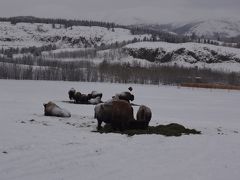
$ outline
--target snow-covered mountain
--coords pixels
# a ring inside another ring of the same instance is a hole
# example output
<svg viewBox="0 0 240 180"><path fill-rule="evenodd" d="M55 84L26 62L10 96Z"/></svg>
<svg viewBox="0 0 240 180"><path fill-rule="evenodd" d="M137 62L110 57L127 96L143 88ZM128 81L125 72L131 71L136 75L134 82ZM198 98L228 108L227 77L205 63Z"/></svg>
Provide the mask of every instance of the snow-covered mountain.
<svg viewBox="0 0 240 180"><path fill-rule="evenodd" d="M139 42L141 43L128 44L125 48L128 53L135 58L149 60L147 61L158 63L163 63L169 65L176 65L192 67L199 66L197 67L202 67L215 68L219 70L233 71L240 72L240 49L213 45L196 43L184 43L178 44L163 42Z"/></svg>
<svg viewBox="0 0 240 180"><path fill-rule="evenodd" d="M200 37L203 36L209 38L216 38L214 39L220 38L224 38L235 37L240 35L240 20L234 19L210 19L206 20L200 20L188 22L180 23L173 23L157 25L151 25L150 27L154 29L163 30L176 33L182 35L186 35L190 36L194 34Z"/></svg>
<svg viewBox="0 0 240 180"><path fill-rule="evenodd" d="M34 46L39 47L45 45L51 44L55 44L59 48L63 48L76 47L80 48L85 47L91 47L98 46L102 44L111 44L117 42L130 41L135 38L139 39L143 39L146 35L132 35L130 30L121 28L110 28L95 26L72 26L67 28L62 25L58 24L54 24L28 23L22 23L12 24L9 22L0 22L0 47L3 48L13 47L17 48Z"/></svg>

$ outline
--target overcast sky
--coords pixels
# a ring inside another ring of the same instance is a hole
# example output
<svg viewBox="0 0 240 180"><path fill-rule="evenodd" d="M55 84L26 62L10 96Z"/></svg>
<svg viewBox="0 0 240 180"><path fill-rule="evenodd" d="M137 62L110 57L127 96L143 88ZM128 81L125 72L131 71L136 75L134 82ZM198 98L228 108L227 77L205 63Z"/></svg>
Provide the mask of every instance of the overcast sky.
<svg viewBox="0 0 240 180"><path fill-rule="evenodd" d="M0 16L5 17L24 15L28 15L42 17L55 17L79 19L89 19L111 21L115 21L118 23L122 23L126 24L138 22L146 22L153 23L155 22L162 23L184 21L195 20L193 19L220 18L227 18L231 17L240 18L240 0L85 0L13 0L0 0Z"/></svg>

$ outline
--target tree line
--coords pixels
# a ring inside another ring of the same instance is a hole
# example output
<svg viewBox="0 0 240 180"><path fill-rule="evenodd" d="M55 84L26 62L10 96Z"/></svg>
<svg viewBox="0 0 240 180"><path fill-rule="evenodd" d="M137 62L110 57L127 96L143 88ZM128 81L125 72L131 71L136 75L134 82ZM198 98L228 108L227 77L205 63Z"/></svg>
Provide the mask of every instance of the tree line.
<svg viewBox="0 0 240 180"><path fill-rule="evenodd" d="M125 27L124 26L116 25L115 23L107 22L96 21L84 20L70 20L58 18L57 19L49 18L41 18L30 16L18 16L16 17L2 17L1 16L0 21L5 22L10 22L11 24L24 23L37 23L52 24L53 26L56 24L62 24L66 28L74 26L97 26L109 28L121 27Z"/></svg>
<svg viewBox="0 0 240 180"><path fill-rule="evenodd" d="M240 85L240 73L227 73L218 71L214 71L206 68L204 69L175 66L166 66L158 64L155 64L144 67L139 62L127 63L112 63L108 60L105 60L98 64L87 61L78 61L66 62L54 60L48 60L40 58L34 58L23 61L19 60L6 61L2 58L0 58L0 79L16 79L39 80L50 80L73 81L101 82L124 83L149 84L164 84L177 85L183 83L200 81L207 83L220 83L232 85Z"/></svg>

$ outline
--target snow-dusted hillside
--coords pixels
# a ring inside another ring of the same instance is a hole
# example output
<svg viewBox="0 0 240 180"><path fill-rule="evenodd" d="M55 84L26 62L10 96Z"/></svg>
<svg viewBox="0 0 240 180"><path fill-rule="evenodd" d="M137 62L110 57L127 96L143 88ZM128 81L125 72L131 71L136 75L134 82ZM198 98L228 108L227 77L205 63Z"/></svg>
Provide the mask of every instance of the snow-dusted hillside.
<svg viewBox="0 0 240 180"><path fill-rule="evenodd" d="M162 42L139 42L141 43L128 44L125 48L131 56L137 58L146 59L150 61L168 64L175 64L187 66L194 66L214 68L221 70L230 71L235 71L240 72L240 49L212 45L196 43L184 43L178 44Z"/></svg>
<svg viewBox="0 0 240 180"><path fill-rule="evenodd" d="M128 29L117 28L111 29L113 28L108 29L108 28L94 26L90 27L86 26L76 26L65 28L56 24L54 28L52 24L24 23L18 23L14 25L9 22L0 22L0 47L6 48L11 47L19 48L24 47L36 46L37 47L50 44L56 44L58 48L77 47L92 47L96 45L107 44L132 40L135 38L141 39L148 35L132 35Z"/></svg>
<svg viewBox="0 0 240 180"><path fill-rule="evenodd" d="M201 37L202 36L210 38L211 38L234 37L240 35L240 20L224 19L211 19L207 20L195 21L184 23L172 23L164 25L158 26L158 28L162 28L168 31L172 31L178 34L185 35L189 35L191 36L194 32L197 36Z"/></svg>
<svg viewBox="0 0 240 180"><path fill-rule="evenodd" d="M94 106L64 103L63 100L68 100L67 92L72 86L85 93L95 90L103 92L103 100L107 100L116 93L127 90L130 84L120 84L38 81L22 81L0 80L0 115L0 174L1 180L89 180L118 180L122 179L129 180L138 180L157 179L172 180L176 179L183 180L187 179L208 180L237 180L240 176L240 166L239 162L240 156L240 123L239 119L240 93L236 91L183 88L168 86L131 85L135 96L135 103L148 105L152 111L153 115L150 125L179 123L189 128L193 128L202 131L202 135L186 135L179 137L167 137L159 135L138 135L131 137L118 134L99 134L91 131L96 130L97 122L94 118ZM43 104L51 99L61 107L71 111L72 117L68 118L47 117L43 115ZM135 114L138 107L133 106Z"/></svg>

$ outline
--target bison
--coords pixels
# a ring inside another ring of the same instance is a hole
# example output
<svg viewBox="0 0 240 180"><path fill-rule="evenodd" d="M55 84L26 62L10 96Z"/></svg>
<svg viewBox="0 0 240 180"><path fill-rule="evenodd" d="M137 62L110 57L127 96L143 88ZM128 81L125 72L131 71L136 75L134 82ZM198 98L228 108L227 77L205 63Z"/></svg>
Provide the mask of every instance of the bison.
<svg viewBox="0 0 240 180"><path fill-rule="evenodd" d="M96 97L100 97L101 100L103 94L99 92L95 91L93 91L89 94L87 95L91 98L89 99L95 99Z"/></svg>
<svg viewBox="0 0 240 180"><path fill-rule="evenodd" d="M83 103L87 104L89 99L90 99L89 95L83 94L79 92L76 92L73 98L74 99L76 103Z"/></svg>
<svg viewBox="0 0 240 180"><path fill-rule="evenodd" d="M43 104L44 106L44 115L47 116L65 117L71 117L71 116L70 112L66 110L61 108L54 103L50 101L51 102L46 103L48 104Z"/></svg>
<svg viewBox="0 0 240 180"><path fill-rule="evenodd" d="M77 91L73 88L72 88L68 91L69 99L72 100L73 100L76 92Z"/></svg>
<svg viewBox="0 0 240 180"><path fill-rule="evenodd" d="M102 128L101 127L102 122L104 122L110 124L113 128L114 129L123 130L128 129L130 121L134 120L133 111L133 109L129 103L124 100L114 100L106 103L102 103L95 106L95 117L98 121L98 129Z"/></svg>
<svg viewBox="0 0 240 180"><path fill-rule="evenodd" d="M130 91L134 90L133 89L131 86L127 89Z"/></svg>
<svg viewBox="0 0 240 180"><path fill-rule="evenodd" d="M70 100L74 100L76 102L74 103L90 104L98 104L103 101L101 101L102 95L103 94L96 91L93 91L89 94L83 94L79 92L75 92L77 91L73 88L71 88L68 92L69 98Z"/></svg>
<svg viewBox="0 0 240 180"><path fill-rule="evenodd" d="M137 121L144 121L149 123L151 119L152 115L151 109L148 107L144 105L142 105L139 107L136 117L137 115Z"/></svg>
<svg viewBox="0 0 240 180"><path fill-rule="evenodd" d="M128 102L135 100L134 99L134 95L129 92L124 92L117 94L114 96L113 95L113 99L117 99L124 100Z"/></svg>
<svg viewBox="0 0 240 180"><path fill-rule="evenodd" d="M88 94L89 100L87 101L91 104L95 105L103 102L101 100L102 96L102 93L100 93L96 91L92 91L91 94Z"/></svg>
<svg viewBox="0 0 240 180"><path fill-rule="evenodd" d="M100 96L95 97L97 98L93 98L87 101L91 104L96 105L100 103L102 103L101 98Z"/></svg>
<svg viewBox="0 0 240 180"><path fill-rule="evenodd" d="M146 106L142 105L139 108L138 112L137 113L137 120L131 121L130 121L129 125L129 129L147 129L148 126L151 119L152 114L150 108Z"/></svg>

